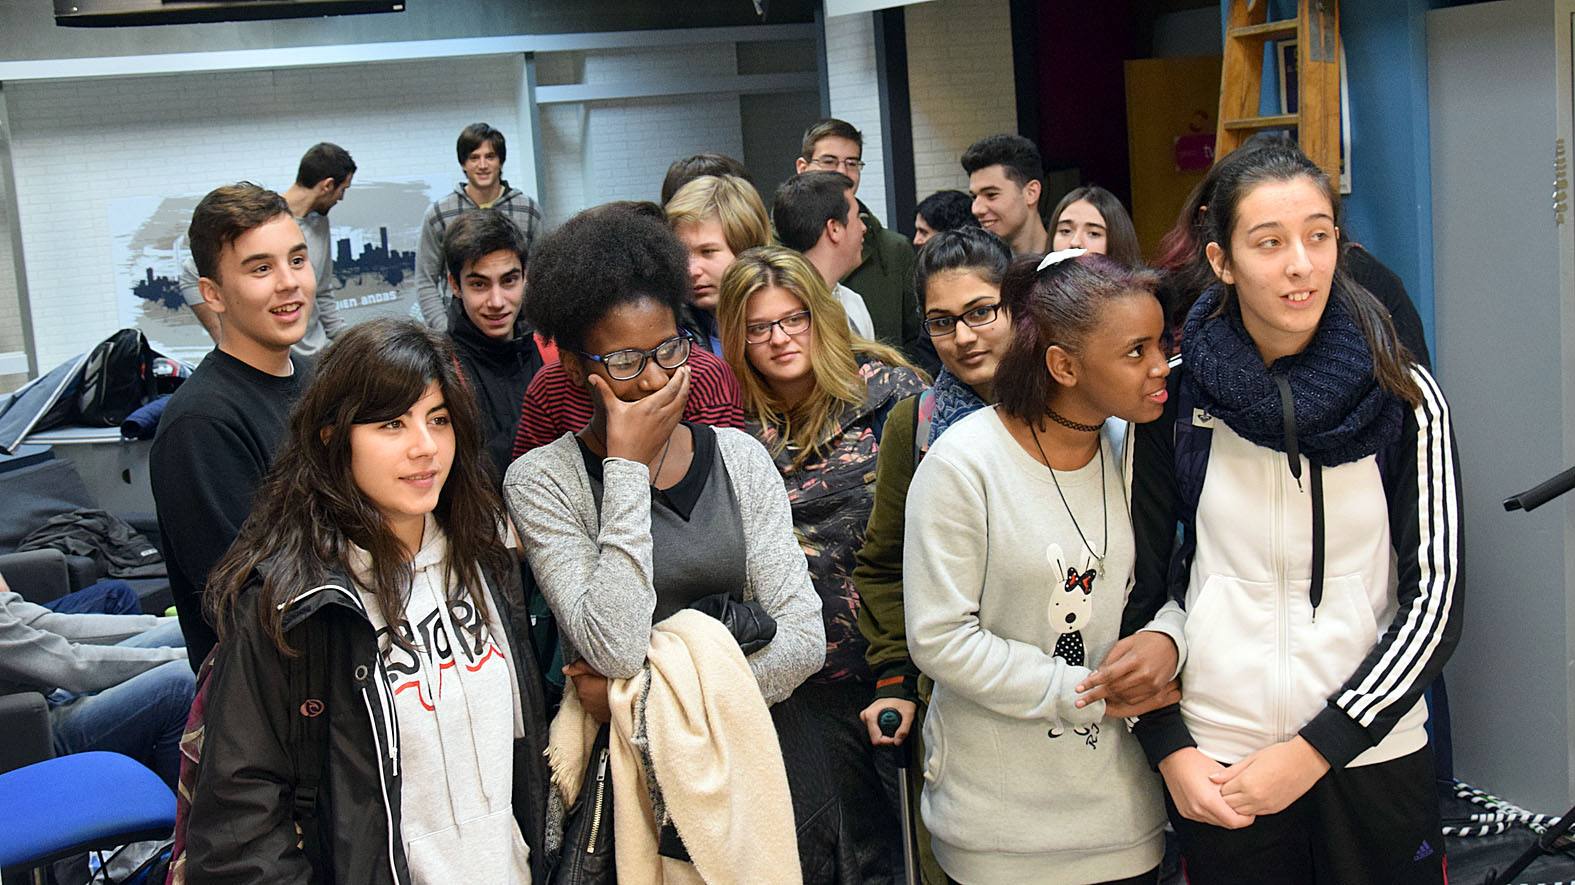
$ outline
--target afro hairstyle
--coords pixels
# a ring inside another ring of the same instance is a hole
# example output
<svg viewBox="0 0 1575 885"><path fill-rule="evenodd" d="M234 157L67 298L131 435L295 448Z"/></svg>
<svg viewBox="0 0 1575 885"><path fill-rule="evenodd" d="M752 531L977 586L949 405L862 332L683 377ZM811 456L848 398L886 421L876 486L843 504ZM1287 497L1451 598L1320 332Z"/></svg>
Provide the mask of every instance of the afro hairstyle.
<svg viewBox="0 0 1575 885"><path fill-rule="evenodd" d="M532 251L525 309L528 318L542 334L571 350L583 350L588 332L615 307L647 298L671 308L676 322L682 317L690 289L687 251L663 221L626 203L600 206L582 211L544 238Z"/></svg>

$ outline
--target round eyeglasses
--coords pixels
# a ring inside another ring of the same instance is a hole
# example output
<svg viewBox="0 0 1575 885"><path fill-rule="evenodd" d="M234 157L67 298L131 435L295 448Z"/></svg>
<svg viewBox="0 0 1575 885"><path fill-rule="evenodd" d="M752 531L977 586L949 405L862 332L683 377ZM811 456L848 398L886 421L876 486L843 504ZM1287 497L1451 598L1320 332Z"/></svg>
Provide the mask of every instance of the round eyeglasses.
<svg viewBox="0 0 1575 885"><path fill-rule="evenodd" d="M939 315L926 318L922 324L925 332L930 338L945 337L955 333L959 321L973 329L989 325L997 319L1001 304L996 303L975 307L959 315Z"/></svg>
<svg viewBox="0 0 1575 885"><path fill-rule="evenodd" d="M623 349L600 355L576 351L581 357L601 364L611 379L621 381L631 380L640 376L646 368L647 360L654 360L659 367L669 370L677 369L688 361L691 351L692 340L686 335L680 334L662 342L650 350Z"/></svg>
<svg viewBox="0 0 1575 885"><path fill-rule="evenodd" d="M811 313L806 309L770 322L749 323L745 325L745 339L747 344L756 344L768 342L773 334L773 328L778 327L789 337L804 333L811 325Z"/></svg>

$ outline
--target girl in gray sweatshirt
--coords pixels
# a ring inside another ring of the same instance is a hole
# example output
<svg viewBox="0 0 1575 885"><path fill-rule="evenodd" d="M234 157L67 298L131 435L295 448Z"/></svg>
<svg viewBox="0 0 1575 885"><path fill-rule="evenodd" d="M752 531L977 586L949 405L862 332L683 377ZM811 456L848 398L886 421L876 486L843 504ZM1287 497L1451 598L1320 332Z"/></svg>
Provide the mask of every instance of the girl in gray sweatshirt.
<svg viewBox="0 0 1575 885"><path fill-rule="evenodd" d="M1133 560L1126 421L1150 421L1161 413L1168 369L1159 344L1163 323L1153 275L1071 250L1014 262L1000 289L1014 326L1013 342L995 377L999 406L979 410L951 427L922 460L907 498L904 567L908 643L913 660L935 682L924 737L922 812L939 864L953 880L964 883L1156 882L1163 846L1164 811L1159 782L1120 719L1174 700L1173 680L1182 651L1175 605L1131 598Z"/></svg>

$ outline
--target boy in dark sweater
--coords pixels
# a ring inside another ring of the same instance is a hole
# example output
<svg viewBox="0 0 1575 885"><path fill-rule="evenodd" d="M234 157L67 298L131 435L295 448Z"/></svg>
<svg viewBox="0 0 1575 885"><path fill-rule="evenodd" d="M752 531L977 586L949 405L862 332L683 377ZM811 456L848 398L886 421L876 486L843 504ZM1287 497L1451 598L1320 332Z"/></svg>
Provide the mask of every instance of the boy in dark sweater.
<svg viewBox="0 0 1575 885"><path fill-rule="evenodd" d="M245 182L212 190L196 207L188 235L204 301L221 319L220 343L169 401L151 451L150 474L175 602L191 665L195 670L218 640L202 609L207 574L235 539L286 427L289 411L304 385L308 364L291 355L291 347L307 332L317 284L304 238L284 199L274 192Z"/></svg>
<svg viewBox="0 0 1575 885"><path fill-rule="evenodd" d="M478 402L494 479L499 486L512 459L511 453L520 417L520 405L533 376L544 363L522 311L528 243L512 221L495 209L482 209L463 214L449 223L443 241L443 260L452 297L449 306L449 331L463 374Z"/></svg>

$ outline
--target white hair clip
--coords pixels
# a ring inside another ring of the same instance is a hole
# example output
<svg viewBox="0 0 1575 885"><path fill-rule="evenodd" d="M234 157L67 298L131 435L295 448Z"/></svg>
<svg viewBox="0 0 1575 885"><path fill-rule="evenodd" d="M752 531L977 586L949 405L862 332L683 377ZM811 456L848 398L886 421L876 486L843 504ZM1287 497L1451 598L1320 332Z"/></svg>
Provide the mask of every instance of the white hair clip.
<svg viewBox="0 0 1575 885"><path fill-rule="evenodd" d="M1084 248L1070 248L1046 254L1036 269L1036 273L1069 259L1077 258L1089 252Z"/></svg>

